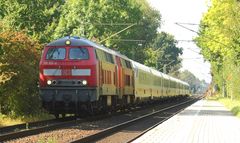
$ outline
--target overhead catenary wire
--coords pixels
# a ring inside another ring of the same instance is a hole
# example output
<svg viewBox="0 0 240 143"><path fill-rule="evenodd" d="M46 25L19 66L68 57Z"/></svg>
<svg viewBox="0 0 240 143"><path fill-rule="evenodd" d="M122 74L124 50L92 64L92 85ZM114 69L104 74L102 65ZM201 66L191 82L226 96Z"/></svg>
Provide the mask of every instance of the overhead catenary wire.
<svg viewBox="0 0 240 143"><path fill-rule="evenodd" d="M191 25L198 25L196 26L201 25L197 23L193 23L181 22L177 22L178 24Z"/></svg>
<svg viewBox="0 0 240 143"><path fill-rule="evenodd" d="M186 48L186 49L190 49L189 50L198 54L202 54L201 53L190 48Z"/></svg>
<svg viewBox="0 0 240 143"><path fill-rule="evenodd" d="M193 58L180 58L186 60L199 59L204 59L201 57L197 57Z"/></svg>
<svg viewBox="0 0 240 143"><path fill-rule="evenodd" d="M118 41L131 42L145 42L146 40L132 39L110 39L108 40Z"/></svg>
<svg viewBox="0 0 240 143"><path fill-rule="evenodd" d="M190 42L188 43L192 42L195 43L195 41L193 40L176 40L179 42Z"/></svg>
<svg viewBox="0 0 240 143"><path fill-rule="evenodd" d="M100 43L101 43L113 37L126 30L136 25L137 25L137 23L133 23L135 24L132 24L121 30L115 33L104 39L99 42Z"/></svg>
<svg viewBox="0 0 240 143"><path fill-rule="evenodd" d="M183 28L195 33L199 35L200 33L196 31L185 26L182 25L184 24L188 24L188 25L191 23L180 23L176 22L175 24ZM214 38L207 36L203 36L213 41L222 45L226 47L228 47L228 46L221 42L214 39Z"/></svg>
<svg viewBox="0 0 240 143"><path fill-rule="evenodd" d="M136 24L134 23L91 23L94 25L101 25L114 26L126 26Z"/></svg>

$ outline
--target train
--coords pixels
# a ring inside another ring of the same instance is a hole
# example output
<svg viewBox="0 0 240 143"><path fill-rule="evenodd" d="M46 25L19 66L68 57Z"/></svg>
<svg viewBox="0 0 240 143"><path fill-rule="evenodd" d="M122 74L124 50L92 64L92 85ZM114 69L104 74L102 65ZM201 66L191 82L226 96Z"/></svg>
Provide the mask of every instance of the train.
<svg viewBox="0 0 240 143"><path fill-rule="evenodd" d="M42 106L51 114L55 115L57 118L66 114L75 114L79 115L85 111L94 112L108 110L112 110L124 107L129 107L133 105L144 103L152 103L149 101L154 101L168 97L174 97L190 95L189 84L180 80L163 73L132 60L118 52L105 47L90 40L75 36L68 36L56 40L46 45L42 53L39 66L39 85L40 95L42 102Z"/></svg>

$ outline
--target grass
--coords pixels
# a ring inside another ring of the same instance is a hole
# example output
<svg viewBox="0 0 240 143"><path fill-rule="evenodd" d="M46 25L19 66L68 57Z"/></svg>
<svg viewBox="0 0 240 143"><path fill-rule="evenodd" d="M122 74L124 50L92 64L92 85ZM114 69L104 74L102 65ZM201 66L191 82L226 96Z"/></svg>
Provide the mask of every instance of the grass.
<svg viewBox="0 0 240 143"><path fill-rule="evenodd" d="M1 114L0 115L0 127L8 126L18 124L24 123L37 121L50 119L54 118L54 116L44 113L42 113L34 116L20 117L15 118L10 116L9 116Z"/></svg>
<svg viewBox="0 0 240 143"><path fill-rule="evenodd" d="M21 119L17 118L19 119L13 119L5 115L1 114L0 115L0 127L12 125L23 123L24 123Z"/></svg>
<svg viewBox="0 0 240 143"><path fill-rule="evenodd" d="M224 106L230 110L231 110L231 112L235 115L240 118L240 100L232 100L229 98L219 98L218 101L224 104Z"/></svg>
<svg viewBox="0 0 240 143"><path fill-rule="evenodd" d="M217 96L211 96L213 97L208 97L205 99L210 100L215 100L220 102L221 103L227 108L236 116L239 118L240 118L240 100L238 99L231 100L230 98L226 98L225 96L225 98Z"/></svg>

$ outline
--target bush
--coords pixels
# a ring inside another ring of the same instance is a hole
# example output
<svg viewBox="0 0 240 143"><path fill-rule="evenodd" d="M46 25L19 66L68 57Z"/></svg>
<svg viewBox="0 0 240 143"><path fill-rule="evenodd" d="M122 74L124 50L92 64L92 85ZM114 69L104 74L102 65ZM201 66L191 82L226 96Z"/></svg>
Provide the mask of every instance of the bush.
<svg viewBox="0 0 240 143"><path fill-rule="evenodd" d="M0 63L1 67L0 70L0 75L4 82L0 82L0 103L2 111L0 111L4 114L20 115L33 114L39 112L40 103L38 93L37 83L38 79L38 64L40 56L40 44L29 37L23 32L16 32L8 30L9 31L0 31L0 48L2 52L0 59Z"/></svg>

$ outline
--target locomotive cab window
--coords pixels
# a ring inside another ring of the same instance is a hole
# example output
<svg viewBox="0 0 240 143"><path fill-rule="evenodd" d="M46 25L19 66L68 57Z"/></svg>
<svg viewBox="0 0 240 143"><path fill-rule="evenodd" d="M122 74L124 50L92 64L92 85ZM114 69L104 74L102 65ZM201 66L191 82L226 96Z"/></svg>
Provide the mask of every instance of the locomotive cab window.
<svg viewBox="0 0 240 143"><path fill-rule="evenodd" d="M49 48L46 55L46 59L49 60L61 60L65 59L66 51L66 49L64 48Z"/></svg>
<svg viewBox="0 0 240 143"><path fill-rule="evenodd" d="M69 55L69 59L74 60L84 60L89 59L89 54L87 49L85 48L70 48Z"/></svg>

